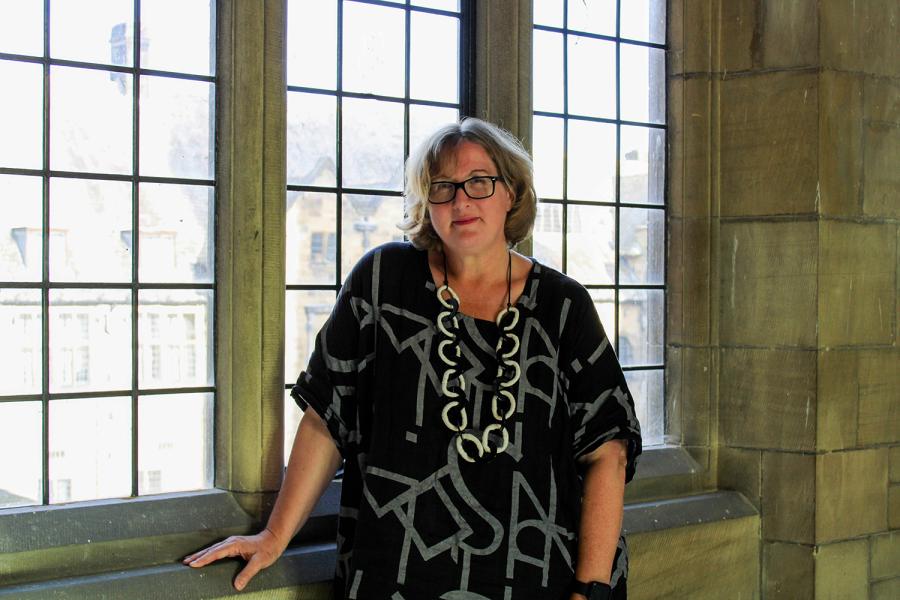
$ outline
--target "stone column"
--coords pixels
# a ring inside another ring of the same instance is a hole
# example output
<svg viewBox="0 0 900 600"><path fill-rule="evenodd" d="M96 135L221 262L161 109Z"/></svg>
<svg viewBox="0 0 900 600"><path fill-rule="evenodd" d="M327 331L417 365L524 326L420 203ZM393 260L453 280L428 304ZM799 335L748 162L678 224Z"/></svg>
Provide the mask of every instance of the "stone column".
<svg viewBox="0 0 900 600"><path fill-rule="evenodd" d="M900 598L900 489L900 352L898 346L898 227L900 211L900 8L894 0L794 0L674 0L671 4L671 94L669 315L670 395L702 406L710 397L719 487L741 490L761 512L763 598ZM683 444L695 443L702 411L684 407L676 414Z"/></svg>

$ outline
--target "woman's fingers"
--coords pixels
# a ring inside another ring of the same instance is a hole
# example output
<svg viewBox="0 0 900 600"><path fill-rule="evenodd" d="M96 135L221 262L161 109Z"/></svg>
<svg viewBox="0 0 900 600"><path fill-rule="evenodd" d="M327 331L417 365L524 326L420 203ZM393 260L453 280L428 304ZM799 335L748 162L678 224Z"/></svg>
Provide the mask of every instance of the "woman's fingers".
<svg viewBox="0 0 900 600"><path fill-rule="evenodd" d="M238 538L229 538L225 540L207 548L184 559L185 563L192 567L202 567L223 558L239 556L242 556L241 547L242 541Z"/></svg>
<svg viewBox="0 0 900 600"><path fill-rule="evenodd" d="M256 552L250 559L247 564L238 574L234 582L234 587L241 592L250 581L259 571L268 566L262 558L262 553Z"/></svg>

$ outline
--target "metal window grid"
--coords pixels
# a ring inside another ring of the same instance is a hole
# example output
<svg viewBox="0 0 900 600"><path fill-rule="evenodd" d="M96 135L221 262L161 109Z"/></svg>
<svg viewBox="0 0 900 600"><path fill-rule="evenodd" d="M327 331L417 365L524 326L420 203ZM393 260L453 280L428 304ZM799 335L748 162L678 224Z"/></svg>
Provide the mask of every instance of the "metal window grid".
<svg viewBox="0 0 900 600"><path fill-rule="evenodd" d="M616 2L615 36L603 35L569 28L568 2L563 0L563 27L557 27L539 24L532 25L534 30L561 34L563 38L563 112L533 111L534 116L559 118L563 123L563 133L562 198L540 198L540 203L560 205L562 212L562 266L564 273L568 268L568 206L613 207L615 216L615 263L614 282L610 284L585 284L586 289L612 290L615 314L612 339L615 350L619 354L619 322L620 290L662 290L664 307L666 302L666 284L624 284L620 282L620 212L622 208L633 208L662 211L664 223L667 210L665 197L662 205L621 202L620 191L621 130L623 126L635 126L666 131L666 124L621 120L621 45L638 46L666 51L666 44L629 39L621 36L621 14L622 0ZM616 126L615 200L611 202L570 200L568 196L568 144L569 122L573 120L611 124ZM615 43L615 118L607 118L569 114L569 84L568 39L572 35ZM622 366L623 371L650 371L664 369L664 364ZM668 260L668 250L664 231L663 248L663 281ZM663 318L662 344L665 349L666 322ZM664 171L663 190L669 174ZM665 397L665 379L661 390Z"/></svg>
<svg viewBox="0 0 900 600"><path fill-rule="evenodd" d="M0 282L0 289L33 289L41 291L41 368L41 394L0 396L0 402L40 401L42 405L42 505L50 504L49 453L49 405L51 401L73 399L129 396L131 401L131 497L139 496L138 450L138 398L144 396L189 393L215 393L215 386L204 386L140 389L138 380L139 364L138 298L140 290L212 290L215 295L215 273L211 284L141 283L138 277L139 248L140 244L139 223L138 188L143 183L187 184L214 187L216 180L169 177L143 176L139 174L140 154L140 91L141 75L205 82L215 85L217 77L141 68L141 35L134 35L132 45L133 63L131 67L54 58L50 57L50 0L43 0L43 52L41 57L0 52L0 60L42 65L42 167L38 169L0 167L0 175L21 175L42 177L42 270L40 282ZM130 175L50 170L50 70L54 65L132 75L132 167ZM49 270L50 230L50 210L49 183L51 178L73 178L91 180L131 182L132 222L131 283L90 282L51 282ZM49 348L50 333L49 304L50 289L129 290L131 307L131 389L50 393ZM133 0L134 32L141 32L141 0ZM215 10L210 13L212 31L215 30ZM215 354L215 336L211 352Z"/></svg>
<svg viewBox="0 0 900 600"><path fill-rule="evenodd" d="M409 153L409 122L410 106L428 106L457 109L461 116L472 115L474 103L474 68L474 18L475 0L460 0L460 13L412 5L409 0L402 2L390 2L379 0L337 0L337 38L336 85L334 90L301 86L287 85L287 92L302 92L335 97L337 102L336 123L336 145L335 186L297 185L287 185L287 192L317 192L334 194L336 206L335 221L336 250L335 255L335 277L332 284L286 284L286 291L331 291L336 294L340 288L345 274L341 272L342 256L342 199L344 195L364 195L402 197L402 191L371 188L343 187L342 142L342 110L343 98L377 100L404 105L404 157ZM345 91L343 87L343 9L346 2L383 6L403 9L405 21L404 74L404 95L400 97ZM458 18L460 22L458 102L454 103L412 99L410 91L410 69L411 17L414 12ZM293 383L285 383L285 390L292 388Z"/></svg>

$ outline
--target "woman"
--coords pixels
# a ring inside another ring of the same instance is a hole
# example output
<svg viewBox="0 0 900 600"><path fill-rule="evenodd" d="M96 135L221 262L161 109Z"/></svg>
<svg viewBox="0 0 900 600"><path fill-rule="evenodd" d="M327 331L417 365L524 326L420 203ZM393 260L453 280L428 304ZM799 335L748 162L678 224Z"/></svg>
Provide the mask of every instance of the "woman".
<svg viewBox="0 0 900 600"><path fill-rule="evenodd" d="M388 244L367 253L350 274L292 395L306 411L295 440L282 488L266 529L255 536L233 537L184 559L195 568L227 556L241 556L249 561L234 583L241 590L255 573L275 561L304 521L343 458L345 467L339 523L335 595L342 598L471 599L624 598L627 557L621 530L624 488L641 448L639 427L625 380L587 291L573 280L511 250L530 233L536 210L530 157L515 138L491 124L471 118L437 131L407 160L407 219L402 225L412 242Z"/></svg>

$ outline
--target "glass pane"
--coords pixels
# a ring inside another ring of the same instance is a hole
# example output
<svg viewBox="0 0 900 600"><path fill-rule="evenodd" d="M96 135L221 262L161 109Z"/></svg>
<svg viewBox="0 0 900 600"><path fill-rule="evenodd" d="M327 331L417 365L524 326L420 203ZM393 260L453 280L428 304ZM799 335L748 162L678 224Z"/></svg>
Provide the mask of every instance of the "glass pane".
<svg viewBox="0 0 900 600"><path fill-rule="evenodd" d="M130 182L60 178L50 179L50 277L52 281L109 282L131 281L131 272L132 188Z"/></svg>
<svg viewBox="0 0 900 600"><path fill-rule="evenodd" d="M562 113L564 109L564 74L563 35L539 30L535 30L533 38L534 48L533 54L534 60L533 99L535 111L544 111Z"/></svg>
<svg viewBox="0 0 900 600"><path fill-rule="evenodd" d="M214 27L213 1L209 0L180 0L176 2L141 2L141 30L142 46L141 67L204 75L214 74L214 53L212 31Z"/></svg>
<svg viewBox="0 0 900 600"><path fill-rule="evenodd" d="M141 80L140 135L140 169L142 175L187 178L211 179L213 171L213 153L214 141L211 109L214 96L214 86L208 83L161 77L143 76Z"/></svg>
<svg viewBox="0 0 900 600"><path fill-rule="evenodd" d="M335 96L294 92L287 92L287 184L302 185L335 186L336 168L336 112L337 102Z"/></svg>
<svg viewBox="0 0 900 600"><path fill-rule="evenodd" d="M140 495L212 488L213 482L213 393L168 395L145 396L139 397L138 491Z"/></svg>
<svg viewBox="0 0 900 600"><path fill-rule="evenodd" d="M568 120L567 193L568 199L602 201L611 202L615 200L616 127L611 124L572 120Z"/></svg>
<svg viewBox="0 0 900 600"><path fill-rule="evenodd" d="M403 218L403 198L396 196L344 195L342 201L342 237L341 241L342 257L342 268L341 279L344 279L363 254L374 247L390 241L402 241L403 235L397 225Z"/></svg>
<svg viewBox="0 0 900 600"><path fill-rule="evenodd" d="M43 0L8 0L0 3L0 52L41 56L43 52Z"/></svg>
<svg viewBox="0 0 900 600"><path fill-rule="evenodd" d="M138 318L139 322L138 372L139 386L143 389L156 388L214 386L213 359L213 292L209 290L141 290L139 294Z"/></svg>
<svg viewBox="0 0 900 600"><path fill-rule="evenodd" d="M620 282L626 284L664 284L665 215L661 209L649 210L629 208L621 208L620 213Z"/></svg>
<svg viewBox="0 0 900 600"><path fill-rule="evenodd" d="M567 28L591 33L614 36L616 31L616 0L568 0L568 19Z"/></svg>
<svg viewBox="0 0 900 600"><path fill-rule="evenodd" d="M570 205L568 209L567 238L567 273L583 284L613 284L615 276L615 210L611 207L600 207L576 205Z"/></svg>
<svg viewBox="0 0 900 600"><path fill-rule="evenodd" d="M0 79L3 83L3 110L0 110L0 147L0 167L40 169L42 161L42 102L43 77L41 65L0 60Z"/></svg>
<svg viewBox="0 0 900 600"><path fill-rule="evenodd" d="M417 105L410 105L409 115L409 148L414 149L442 126L459 122L459 110L451 108Z"/></svg>
<svg viewBox="0 0 900 600"><path fill-rule="evenodd" d="M665 138L665 130L652 128L621 126L620 159L620 202L632 203L664 204Z"/></svg>
<svg viewBox="0 0 900 600"><path fill-rule="evenodd" d="M139 280L143 282L187 283L212 283L214 271L214 210L214 188L209 186L141 183L140 187Z"/></svg>
<svg viewBox="0 0 900 600"><path fill-rule="evenodd" d="M5 340L0 346L0 396L32 394L40 394L42 383L42 325L41 294L40 290L26 289L0 289L0 339Z"/></svg>
<svg viewBox="0 0 900 600"><path fill-rule="evenodd" d="M327 193L315 192L289 192L287 193L286 218L286 281L288 285L307 284L333 284L337 281L336 266L337 243L336 230L336 195Z"/></svg>
<svg viewBox="0 0 900 600"><path fill-rule="evenodd" d="M622 38L665 44L666 6L665 0L628 0L621 3L621 17L620 30Z"/></svg>
<svg viewBox="0 0 900 600"><path fill-rule="evenodd" d="M568 110L570 114L607 118L616 118L615 88L615 43L579 36L569 35L568 40ZM646 96L641 99L646 104Z"/></svg>
<svg viewBox="0 0 900 600"><path fill-rule="evenodd" d="M86 172L132 173L132 76L127 74L62 67L51 67L50 163L51 169Z"/></svg>
<svg viewBox="0 0 900 600"><path fill-rule="evenodd" d="M307 0L289 0L287 14L287 85L336 89L337 25L337 0L318 0L314 3Z"/></svg>
<svg viewBox="0 0 900 600"><path fill-rule="evenodd" d="M42 178L11 175L0 175L0 281L40 281L42 276Z"/></svg>
<svg viewBox="0 0 900 600"><path fill-rule="evenodd" d="M49 411L49 466L50 502L54 504L103 498L128 497L131 493L131 397L120 397L74 399L51 401Z"/></svg>
<svg viewBox="0 0 900 600"><path fill-rule="evenodd" d="M99 391L125 389L131 388L131 292L127 290L98 290L61 289L49 291L49 330L50 392Z"/></svg>
<svg viewBox="0 0 900 600"><path fill-rule="evenodd" d="M404 109L401 103L345 98L343 102L343 186L348 187L364 187L377 189L402 190L404 157L403 150L403 123Z"/></svg>
<svg viewBox="0 0 900 600"><path fill-rule="evenodd" d="M455 12L459 12L459 0L412 0L411 5L431 8Z"/></svg>
<svg viewBox="0 0 900 600"><path fill-rule="evenodd" d="M314 348L317 334L331 313L335 299L335 292L330 290L310 291L301 291L287 290L286 295L285 318L285 375L292 384L306 367L310 356Z"/></svg>
<svg viewBox="0 0 900 600"><path fill-rule="evenodd" d="M554 204L539 202L533 233L534 245L533 249L534 255L540 262L562 272L563 222L563 206L559 204Z"/></svg>
<svg viewBox="0 0 900 600"><path fill-rule="evenodd" d="M343 55L343 88L348 91L403 97L405 85L405 18L403 9L349 2L344 4Z"/></svg>
<svg viewBox="0 0 900 600"><path fill-rule="evenodd" d="M625 371L626 380L635 402L635 412L641 426L642 441L645 447L663 443L664 416L663 401L663 370L642 370L640 371Z"/></svg>
<svg viewBox="0 0 900 600"><path fill-rule="evenodd" d="M130 0L92 0L89 10L82 0L54 0L51 4L50 35L50 53L53 58L126 66L133 66L134 31L133 22L134 1ZM149 41L141 39L142 53Z"/></svg>
<svg viewBox="0 0 900 600"><path fill-rule="evenodd" d="M533 20L536 25L544 25L554 27L563 27L563 0L534 0L533 5Z"/></svg>
<svg viewBox="0 0 900 600"><path fill-rule="evenodd" d="M290 390L286 390L284 396L284 465L288 463L292 447L303 413L290 394Z"/></svg>
<svg viewBox="0 0 900 600"><path fill-rule="evenodd" d="M619 334L618 353L621 364L629 366L662 364L664 351L663 336L664 308L663 290L621 290L619 301Z"/></svg>
<svg viewBox="0 0 900 600"><path fill-rule="evenodd" d="M37 504L42 503L42 404L38 402L10 402L0 403L0 454L5 458L3 467L0 471L0 509Z"/></svg>
<svg viewBox="0 0 900 600"><path fill-rule="evenodd" d="M563 195L563 154L564 148L563 119L535 116L533 120L533 152L535 183L537 193L540 198L554 198L561 199Z"/></svg>
<svg viewBox="0 0 900 600"><path fill-rule="evenodd" d="M620 49L621 63L621 119L641 122L660 123L665 122L665 52L661 50L626 44L622 44Z"/></svg>
<svg viewBox="0 0 900 600"><path fill-rule="evenodd" d="M410 85L410 96L418 99L456 103L459 97L459 18L450 17L417 12L413 12L411 16Z"/></svg>
<svg viewBox="0 0 900 600"><path fill-rule="evenodd" d="M591 289L588 290L608 339L612 342L615 332L615 294L613 290L609 289Z"/></svg>

